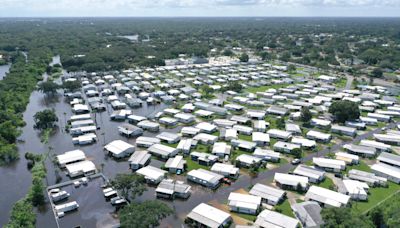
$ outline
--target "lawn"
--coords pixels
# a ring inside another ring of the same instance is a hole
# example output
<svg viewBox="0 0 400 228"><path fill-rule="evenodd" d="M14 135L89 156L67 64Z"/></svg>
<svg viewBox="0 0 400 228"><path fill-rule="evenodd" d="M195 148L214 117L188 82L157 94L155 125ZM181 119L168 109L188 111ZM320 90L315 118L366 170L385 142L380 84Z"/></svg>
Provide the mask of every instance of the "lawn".
<svg viewBox="0 0 400 228"><path fill-rule="evenodd" d="M237 149L236 149L232 151L231 156L232 154L231 159L236 160L237 157L242 154L249 154L251 153L247 152Z"/></svg>
<svg viewBox="0 0 400 228"><path fill-rule="evenodd" d="M192 170L201 168L204 169L208 170L211 168L208 166L204 166L197 163L197 161L192 161L190 157L186 157L185 159L187 163L186 162L187 166L187 171L191 171Z"/></svg>
<svg viewBox="0 0 400 228"><path fill-rule="evenodd" d="M232 215L236 215L237 216L253 222L256 220L257 216L255 215L245 214L241 213L231 212Z"/></svg>
<svg viewBox="0 0 400 228"><path fill-rule="evenodd" d="M251 93L261 92L265 92L267 90L272 88L275 89L283 88L288 86L290 84L273 84L275 85L271 85L256 87L249 87L245 88L245 91Z"/></svg>
<svg viewBox="0 0 400 228"><path fill-rule="evenodd" d="M333 179L328 178L330 177L325 177L324 181L323 181L315 185L321 187L328 189L330 189L336 186L334 184L332 180Z"/></svg>
<svg viewBox="0 0 400 228"><path fill-rule="evenodd" d="M238 138L242 140L251 141L252 143L252 135L248 135L240 134L239 133Z"/></svg>
<svg viewBox="0 0 400 228"><path fill-rule="evenodd" d="M202 144L198 144L194 149L193 151L208 153L210 153L211 149L212 150L211 146L207 146Z"/></svg>
<svg viewBox="0 0 400 228"><path fill-rule="evenodd" d="M347 80L346 78L340 78L336 83L335 81L335 86L340 88L344 88L346 86Z"/></svg>
<svg viewBox="0 0 400 228"><path fill-rule="evenodd" d="M358 213L363 213L371 209L379 203L384 200L388 197L392 196L396 192L400 191L400 185L390 182L388 182L388 187L386 188L381 187L377 188L370 188L369 190L368 201L364 202L353 202L352 207L353 210Z"/></svg>
<svg viewBox="0 0 400 228"><path fill-rule="evenodd" d="M164 141L160 143L163 145L169 146L175 148L176 148L179 143L170 144L166 142L165 143Z"/></svg>
<svg viewBox="0 0 400 228"><path fill-rule="evenodd" d="M293 218L295 217L291 208L290 205L289 201L286 199L284 202L275 206L275 210L278 212Z"/></svg>
<svg viewBox="0 0 400 228"><path fill-rule="evenodd" d="M364 162L361 159L360 162L358 165L346 166L346 168L345 173L348 174L348 173L351 169L355 169L367 172L371 172L371 168Z"/></svg>

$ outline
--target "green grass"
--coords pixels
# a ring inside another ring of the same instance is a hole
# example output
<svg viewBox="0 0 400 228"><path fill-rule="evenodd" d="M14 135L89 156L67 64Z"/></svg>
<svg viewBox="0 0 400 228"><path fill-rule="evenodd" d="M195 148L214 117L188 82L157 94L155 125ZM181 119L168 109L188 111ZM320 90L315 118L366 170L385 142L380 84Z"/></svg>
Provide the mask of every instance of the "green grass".
<svg viewBox="0 0 400 228"><path fill-rule="evenodd" d="M255 215L245 214L241 213L231 212L232 215L236 215L237 216L253 222L256 220L257 216Z"/></svg>
<svg viewBox="0 0 400 228"><path fill-rule="evenodd" d="M350 166L346 166L346 168L345 173L348 174L348 173L351 169L355 169L367 172L371 172L371 168L364 162L361 160L360 159L360 163L356 165Z"/></svg>
<svg viewBox="0 0 400 228"><path fill-rule="evenodd" d="M170 144L166 142L162 141L161 144L164 145L169 146L175 148L176 148L179 143Z"/></svg>
<svg viewBox="0 0 400 228"><path fill-rule="evenodd" d="M315 185L321 187L328 189L331 189L336 186L334 184L332 180L333 179L328 178L330 177L325 177L324 181L323 181Z"/></svg>
<svg viewBox="0 0 400 228"><path fill-rule="evenodd" d="M286 87L290 84L273 84L275 85L271 85L256 87L251 87L245 88L245 91L249 93L264 92L269 89L274 88L272 89L277 89Z"/></svg>
<svg viewBox="0 0 400 228"><path fill-rule="evenodd" d="M278 212L293 218L295 217L291 208L290 205L289 201L286 199L284 202L275 206L275 210Z"/></svg>
<svg viewBox="0 0 400 228"><path fill-rule="evenodd" d="M352 205L352 210L353 210L357 213L363 213L369 210L385 199L393 194L398 191L400 191L400 185L390 182L388 182L388 187L386 188L381 187L377 188L370 188L369 190L368 201L364 202L354 202Z"/></svg>
<svg viewBox="0 0 400 228"><path fill-rule="evenodd" d="M292 73L289 75L296 77L302 77L305 75L301 73Z"/></svg>
<svg viewBox="0 0 400 228"><path fill-rule="evenodd" d="M193 151L201 152L206 153L210 153L208 152L212 150L212 148L209 148L212 146L207 146L202 144L198 144L194 149Z"/></svg>
<svg viewBox="0 0 400 228"><path fill-rule="evenodd" d="M204 169L208 170L211 168L208 166L204 166L197 163L199 162L191 160L191 158L190 157L186 157L185 159L187 163L186 162L187 166L187 171L191 171L192 170L201 168Z"/></svg>
<svg viewBox="0 0 400 228"><path fill-rule="evenodd" d="M231 158L234 160L236 160L237 157L242 154L249 154L249 152L246 152L238 149L234 149L236 150L233 150L231 154Z"/></svg>
<svg viewBox="0 0 400 228"><path fill-rule="evenodd" d="M48 144L50 136L54 129L50 128L46 128L48 129L44 129L40 134L40 138L42 143L44 144Z"/></svg>
<svg viewBox="0 0 400 228"><path fill-rule="evenodd" d="M347 80L346 78L340 78L336 83L335 81L335 86L340 88L344 88L346 86Z"/></svg>
<svg viewBox="0 0 400 228"><path fill-rule="evenodd" d="M275 163L278 164L280 166L281 166L288 163L288 161L284 158L280 158L280 159L279 163Z"/></svg>
<svg viewBox="0 0 400 228"><path fill-rule="evenodd" d="M248 135L240 134L239 133L238 138L242 140L251 141L252 143L252 135Z"/></svg>

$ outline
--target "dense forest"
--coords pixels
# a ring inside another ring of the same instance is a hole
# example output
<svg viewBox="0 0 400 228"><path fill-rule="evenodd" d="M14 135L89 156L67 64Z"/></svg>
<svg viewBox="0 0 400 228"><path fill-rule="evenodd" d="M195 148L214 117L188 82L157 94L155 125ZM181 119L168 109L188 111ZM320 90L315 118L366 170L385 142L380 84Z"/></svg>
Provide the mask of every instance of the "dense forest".
<svg viewBox="0 0 400 228"><path fill-rule="evenodd" d="M366 65L378 66L384 69L394 70L400 67L400 20L393 18L380 19L332 18L175 18L106 18L66 19L34 19L6 20L0 21L0 50L7 52L13 52L17 49L32 52L48 52L60 54L64 65L70 71L84 70L89 71L115 69L119 69L136 65L144 66L163 65L165 59L176 58L180 53L188 56L233 55L232 48L240 48L244 51L249 51L265 59L277 58L281 60L313 65L323 68L345 62L349 65L354 65L359 62ZM134 41L121 37L126 35L138 35Z"/></svg>

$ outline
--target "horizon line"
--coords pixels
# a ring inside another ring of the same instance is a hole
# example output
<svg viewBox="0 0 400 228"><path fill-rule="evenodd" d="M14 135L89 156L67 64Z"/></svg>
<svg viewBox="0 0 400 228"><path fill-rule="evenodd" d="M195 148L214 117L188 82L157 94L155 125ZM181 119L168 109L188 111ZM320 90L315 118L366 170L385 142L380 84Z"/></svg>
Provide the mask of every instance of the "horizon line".
<svg viewBox="0 0 400 228"><path fill-rule="evenodd" d="M101 16L100 15L98 16L0 16L1 19L5 19L26 18L36 19L59 18L400 18L400 14L399 16L343 16L339 15L335 16L311 16L302 15L295 16L297 15L289 16L240 16L236 15L230 16L170 16L166 15L160 16L109 16L105 15Z"/></svg>

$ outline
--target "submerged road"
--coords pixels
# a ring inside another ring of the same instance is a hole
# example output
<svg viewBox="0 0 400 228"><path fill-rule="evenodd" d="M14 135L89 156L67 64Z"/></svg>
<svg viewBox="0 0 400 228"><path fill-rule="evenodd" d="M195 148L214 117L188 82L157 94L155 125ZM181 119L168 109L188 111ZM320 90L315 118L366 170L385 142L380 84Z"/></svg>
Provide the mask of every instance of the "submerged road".
<svg viewBox="0 0 400 228"><path fill-rule="evenodd" d="M259 173L257 177L252 177L245 175L241 175L238 180L237 180L231 184L233 185L221 187L213 193L205 194L198 194L194 193L188 200L181 202L174 202L176 212L178 215L185 216L192 209L184 206L177 206L180 204L193 205L197 205L203 202L206 203L210 201L217 201L221 203L226 202L230 193L242 188L247 189L248 187L257 183L266 183L272 181L274 177L275 173L287 173L297 166L290 163L288 163L276 168L266 171ZM330 152L335 152L340 150L344 144L348 144L357 143L364 139L366 139L370 137L374 134L382 132L384 128L391 129L397 126L398 122L390 123L384 127L373 130L357 136L350 141L343 142L333 145L330 149L328 148L322 150L315 153L310 154L302 159L302 162L310 161L315 157L321 157L326 155Z"/></svg>

